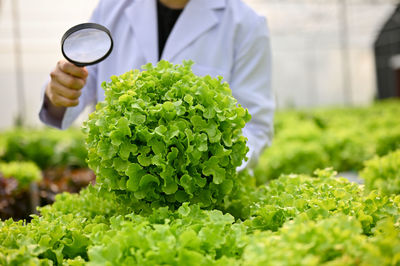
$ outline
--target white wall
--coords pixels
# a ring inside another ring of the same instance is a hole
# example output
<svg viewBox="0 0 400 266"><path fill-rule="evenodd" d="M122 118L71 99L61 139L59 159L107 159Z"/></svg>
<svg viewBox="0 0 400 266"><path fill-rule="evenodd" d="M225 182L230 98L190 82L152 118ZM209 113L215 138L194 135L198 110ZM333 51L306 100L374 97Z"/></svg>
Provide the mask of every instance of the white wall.
<svg viewBox="0 0 400 266"><path fill-rule="evenodd" d="M40 105L41 88L56 63L62 56L60 50L60 40L63 33L72 26L87 21L92 11L98 0L90 0L80 1L74 0L64 1L38 0L34 1L28 0L18 0L18 10L20 19L21 41L23 79L25 96L25 103L26 107L24 116L28 125L40 125L37 115ZM12 125L14 120L18 113L15 62L11 1L17 0L1 0L0 13L0 113L0 129L6 128Z"/></svg>
<svg viewBox="0 0 400 266"><path fill-rule="evenodd" d="M373 50L373 43L380 28L394 9L394 4L387 1L380 2L356 0L347 0L348 37L349 85L344 87L344 71L340 38L340 26L339 19L341 10L338 5L341 1L327 0L300 0L296 1L284 0L247 0L259 13L267 17L271 33L271 37L273 57L273 86L279 107L292 106L300 106L341 105L346 104L359 105L371 103L376 93L376 82Z"/></svg>
<svg viewBox="0 0 400 266"><path fill-rule="evenodd" d="M244 0L268 19L271 35L273 54L273 86L279 107L336 104L343 104L346 100L343 93L341 54L338 38L337 1L301 1L263 0ZM28 125L40 125L37 115L40 102L40 89L57 61L61 58L60 39L65 30L76 24L86 22L97 2L93 0L80 1L76 0L63 1L39 0L0 0L0 129L10 127L17 114L15 59L12 29L11 1L18 1L21 33L23 78L25 98L25 119ZM348 12L349 24L352 101L355 104L364 104L370 102L375 92L375 84L374 61L370 50L377 30L394 7L389 4L369 5L355 4L349 6Z"/></svg>

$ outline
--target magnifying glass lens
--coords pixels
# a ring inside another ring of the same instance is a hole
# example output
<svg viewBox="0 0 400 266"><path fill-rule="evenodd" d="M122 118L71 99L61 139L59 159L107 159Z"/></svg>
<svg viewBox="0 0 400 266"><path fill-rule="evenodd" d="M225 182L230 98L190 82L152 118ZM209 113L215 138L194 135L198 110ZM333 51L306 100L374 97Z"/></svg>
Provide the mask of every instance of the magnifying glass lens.
<svg viewBox="0 0 400 266"><path fill-rule="evenodd" d="M92 23L84 23L76 26L67 31L62 38L62 51L65 58L76 65L81 66L89 65L97 63L105 59L111 52L113 44L111 36L107 29L100 25Z"/></svg>

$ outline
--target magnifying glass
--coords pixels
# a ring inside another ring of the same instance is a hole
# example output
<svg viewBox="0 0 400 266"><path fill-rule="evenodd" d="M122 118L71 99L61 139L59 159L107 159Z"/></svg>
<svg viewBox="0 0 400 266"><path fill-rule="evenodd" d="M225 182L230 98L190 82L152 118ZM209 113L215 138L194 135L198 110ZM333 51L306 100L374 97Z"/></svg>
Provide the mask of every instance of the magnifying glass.
<svg viewBox="0 0 400 266"><path fill-rule="evenodd" d="M93 23L84 23L75 26L66 31L61 40L61 48L63 56L69 61L77 66L81 67L98 63L105 59L111 52L113 48L113 41L109 30L105 27L99 24Z"/></svg>

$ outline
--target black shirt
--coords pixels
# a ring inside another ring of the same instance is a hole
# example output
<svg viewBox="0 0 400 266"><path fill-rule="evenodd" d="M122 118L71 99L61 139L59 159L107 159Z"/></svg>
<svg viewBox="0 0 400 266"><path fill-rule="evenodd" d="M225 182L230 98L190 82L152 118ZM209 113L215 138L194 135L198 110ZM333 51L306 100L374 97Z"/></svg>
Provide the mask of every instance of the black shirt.
<svg viewBox="0 0 400 266"><path fill-rule="evenodd" d="M173 28L183 9L172 9L164 5L158 0L157 2L157 6L158 28L158 37L159 53L159 57L160 59L164 48L164 47L169 35L171 32Z"/></svg>

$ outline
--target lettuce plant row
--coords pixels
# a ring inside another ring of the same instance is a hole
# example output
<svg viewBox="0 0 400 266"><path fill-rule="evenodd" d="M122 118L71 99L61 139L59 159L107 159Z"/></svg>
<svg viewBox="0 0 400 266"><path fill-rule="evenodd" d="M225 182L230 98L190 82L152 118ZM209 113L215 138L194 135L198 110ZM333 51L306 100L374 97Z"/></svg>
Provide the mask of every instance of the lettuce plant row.
<svg viewBox="0 0 400 266"><path fill-rule="evenodd" d="M15 219L29 219L29 214L35 211L37 202L39 201L39 196L36 187L32 184L42 180L42 173L35 163L31 162L25 162L15 161L13 162L0 162L0 219L7 219L11 217Z"/></svg>
<svg viewBox="0 0 400 266"><path fill-rule="evenodd" d="M99 185L91 186L77 194L59 194L55 203L41 209L41 216L35 216L30 223L4 221L0 223L0 265L190 265L395 265L399 263L400 231L400 196L384 196L375 191L367 194L361 186L335 176L332 171L319 171L316 176L295 175L283 176L271 182L269 187L250 187L256 196L249 204L252 213L244 220L220 209L208 210L202 209L199 204L184 203L175 210L168 206L156 207L136 201L127 194L104 189Z"/></svg>
<svg viewBox="0 0 400 266"><path fill-rule="evenodd" d="M15 179L18 183L18 189L26 189L33 182L37 182L42 179L42 175L40 170L36 164L32 162L26 162L15 161L11 162L0 162L0 177L7 178L11 178Z"/></svg>
<svg viewBox="0 0 400 266"><path fill-rule="evenodd" d="M297 110L287 110L277 112L275 120L275 135L273 144L261 156L256 171L259 185L269 180L278 178L281 174L299 173L304 174L311 174L317 168L333 167L340 172L353 171L361 171L364 166L364 162L372 158L376 155L382 156L400 148L400 125L398 118L400 111L400 100L388 100L378 102L366 107L352 107L320 108Z"/></svg>
<svg viewBox="0 0 400 266"><path fill-rule="evenodd" d="M87 150L85 146L85 136L80 130L74 129L70 129L63 131L47 128L43 129L25 128L17 128L5 131L0 133L0 160L5 162L18 161L32 161L43 170L56 167L64 166L82 168L88 168L85 160L87 157Z"/></svg>
<svg viewBox="0 0 400 266"><path fill-rule="evenodd" d="M377 156L365 162L365 167L360 173L361 177L365 180L365 185L368 191L379 190L381 193L389 195L394 194L400 194L400 149L381 157Z"/></svg>

